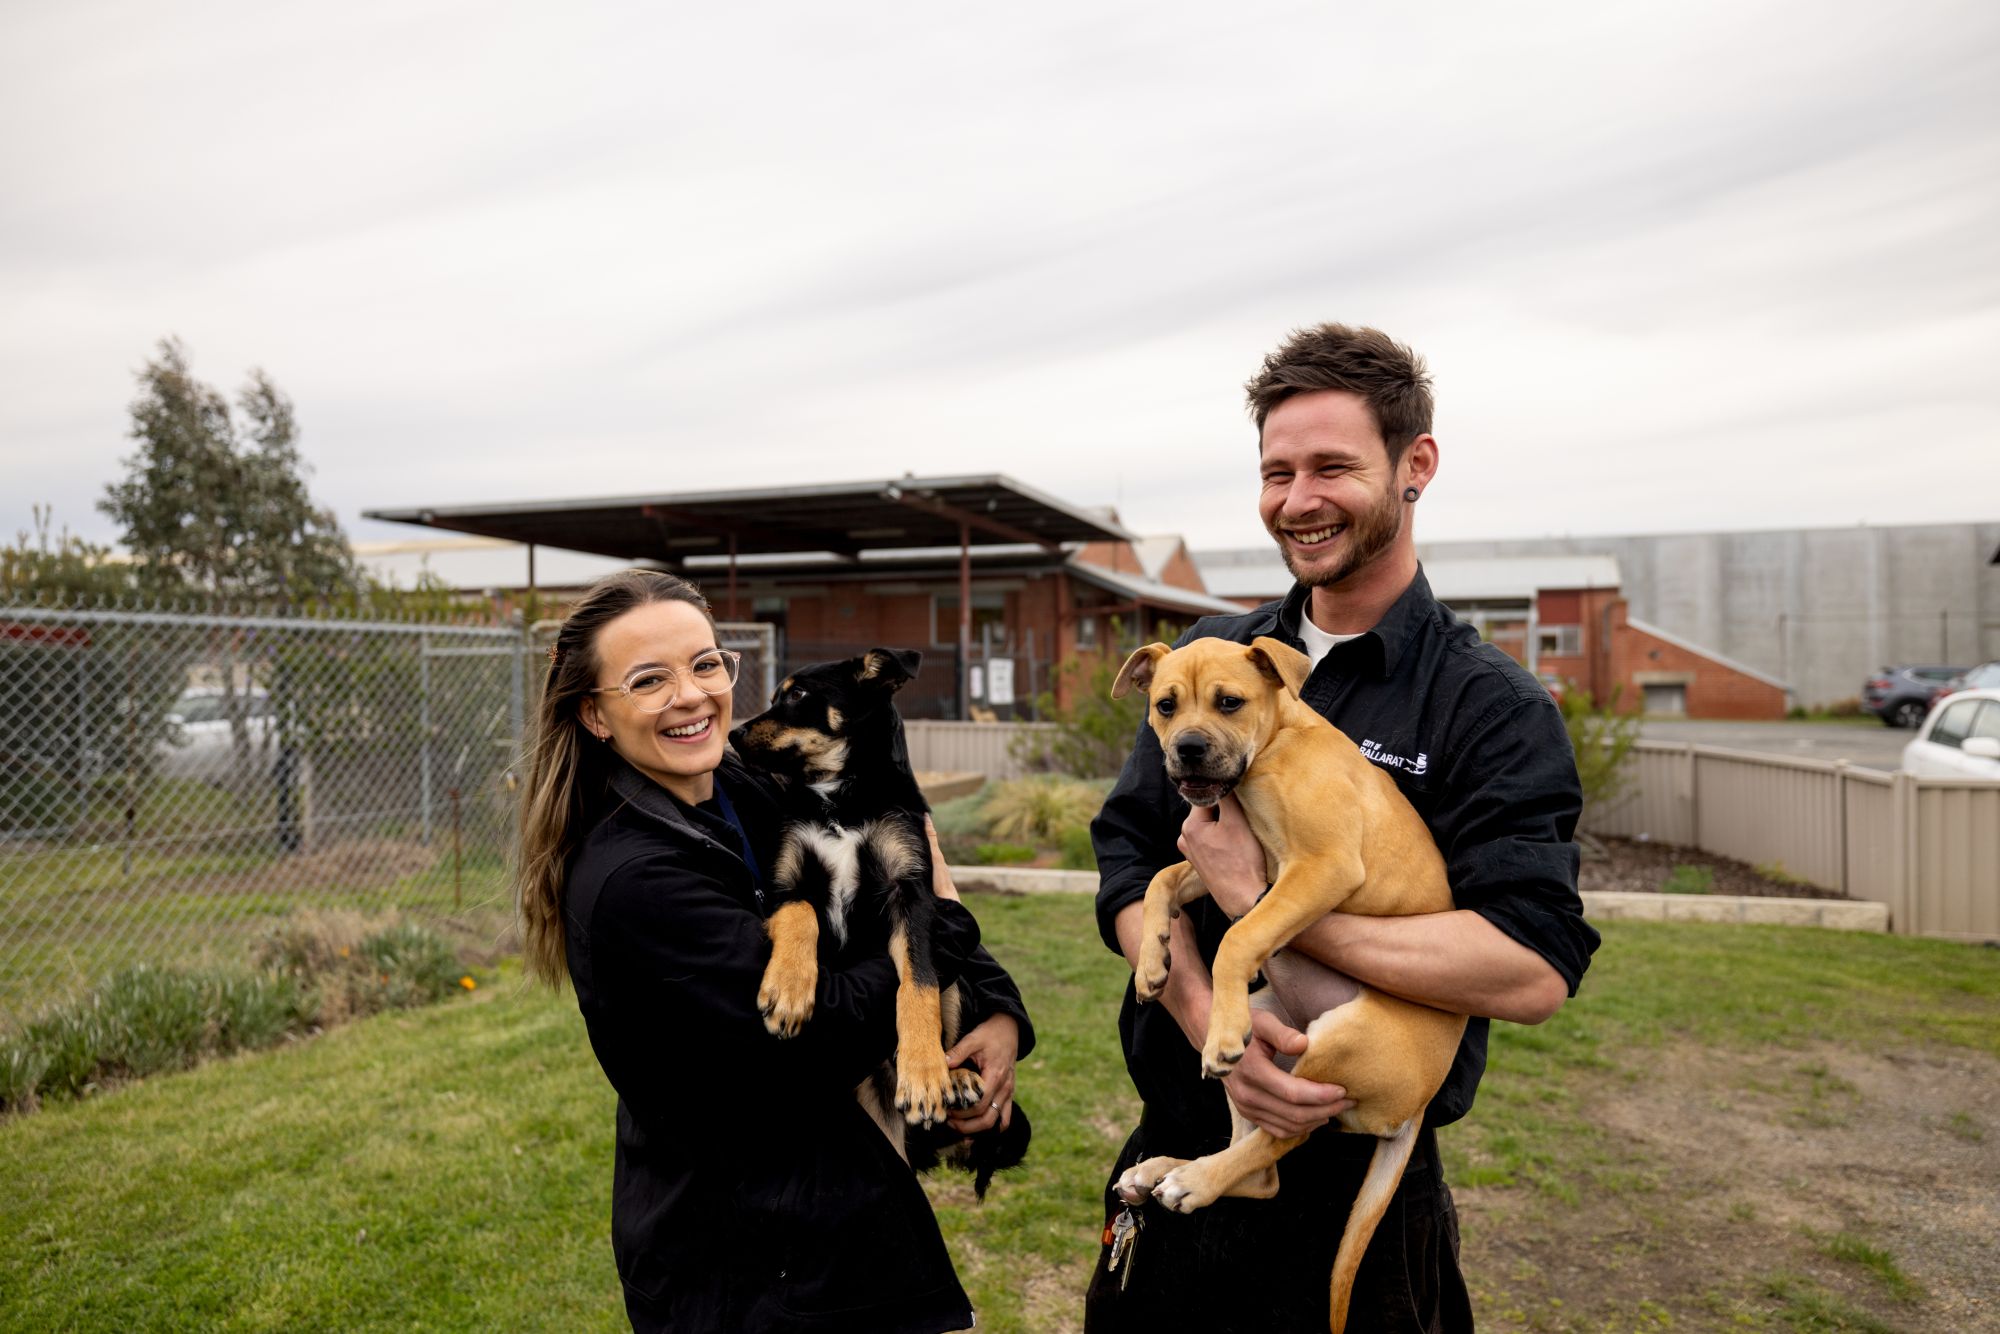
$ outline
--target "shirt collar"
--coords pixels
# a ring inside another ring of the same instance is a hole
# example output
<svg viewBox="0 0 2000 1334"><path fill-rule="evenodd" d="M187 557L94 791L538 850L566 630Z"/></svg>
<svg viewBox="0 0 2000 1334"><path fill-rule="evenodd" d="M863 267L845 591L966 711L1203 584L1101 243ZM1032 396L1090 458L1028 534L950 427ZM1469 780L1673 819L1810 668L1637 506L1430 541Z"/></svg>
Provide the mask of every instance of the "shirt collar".
<svg viewBox="0 0 2000 1334"><path fill-rule="evenodd" d="M1369 646L1375 652L1379 678L1388 679L1420 632L1434 620L1437 604L1420 563L1417 573L1403 592L1373 627L1356 638L1335 648L1335 654L1356 644ZM1300 637L1299 631L1310 589L1302 584L1296 584L1279 607L1277 628L1296 643Z"/></svg>

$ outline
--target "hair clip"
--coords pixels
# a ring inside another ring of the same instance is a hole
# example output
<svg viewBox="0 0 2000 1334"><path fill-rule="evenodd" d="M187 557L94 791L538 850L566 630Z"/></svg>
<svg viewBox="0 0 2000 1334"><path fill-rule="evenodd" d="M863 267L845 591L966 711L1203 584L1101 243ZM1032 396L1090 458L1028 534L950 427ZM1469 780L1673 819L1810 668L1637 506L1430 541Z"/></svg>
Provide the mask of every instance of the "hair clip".
<svg viewBox="0 0 2000 1334"><path fill-rule="evenodd" d="M547 650L547 655L551 667L555 666L559 660L560 654L560 647L559 643L552 643Z"/></svg>

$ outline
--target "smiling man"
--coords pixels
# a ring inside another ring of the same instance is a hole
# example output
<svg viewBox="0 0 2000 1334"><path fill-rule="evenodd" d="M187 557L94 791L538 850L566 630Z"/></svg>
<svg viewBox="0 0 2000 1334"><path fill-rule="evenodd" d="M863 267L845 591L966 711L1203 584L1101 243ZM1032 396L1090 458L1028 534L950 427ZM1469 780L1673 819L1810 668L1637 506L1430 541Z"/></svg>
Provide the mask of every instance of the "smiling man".
<svg viewBox="0 0 2000 1334"><path fill-rule="evenodd" d="M1307 652L1313 665L1301 696L1395 778L1443 852L1456 910L1396 919L1331 914L1297 936L1291 949L1379 990L1473 1017L1397 1192L1356 1276L1349 1330L1458 1332L1473 1328L1451 1196L1442 1178L1434 1130L1467 1114L1484 1068L1489 1019L1538 1024L1574 993L1599 938L1582 919L1573 834L1582 799L1559 711L1536 679L1434 600L1415 555L1413 513L1440 468L1428 375L1416 354L1377 330L1330 324L1295 333L1247 384L1250 412L1259 429L1260 515L1297 583L1288 597L1243 615L1200 620L1181 642L1209 635L1245 643L1268 634ZM1222 1149L1230 1138L1229 1101L1250 1121L1281 1137L1312 1132L1346 1108L1342 1090L1287 1073L1305 1037L1260 1010L1249 1050L1226 1082L1203 1081L1199 1057L1210 1001L1208 968L1224 929L1265 890L1263 857L1234 798L1193 812L1168 783L1156 735L1146 726L1092 831L1102 878L1096 909L1105 943L1136 963L1142 896L1156 871L1187 857L1212 891L1175 920L1170 979L1160 1003L1141 1007L1129 987L1120 1019L1121 1041L1145 1109L1110 1178L1145 1156L1195 1157ZM1108 1245L1089 1288L1088 1334L1179 1328L1271 1334L1325 1329L1333 1255L1375 1141L1332 1128L1284 1158L1274 1200L1226 1199L1186 1216L1146 1203L1115 1273ZM1122 1211L1107 1186L1107 1227Z"/></svg>

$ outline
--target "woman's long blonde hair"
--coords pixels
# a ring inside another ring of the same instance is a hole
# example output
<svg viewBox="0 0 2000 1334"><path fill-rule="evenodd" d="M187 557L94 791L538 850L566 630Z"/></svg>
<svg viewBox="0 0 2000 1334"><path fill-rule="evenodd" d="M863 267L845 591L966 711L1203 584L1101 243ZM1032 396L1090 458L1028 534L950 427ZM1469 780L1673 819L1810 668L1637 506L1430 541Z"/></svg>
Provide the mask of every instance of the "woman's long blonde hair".
<svg viewBox="0 0 2000 1334"><path fill-rule="evenodd" d="M567 976L563 906L569 860L599 811L613 764L613 752L584 729L579 708L598 683L597 636L604 626L635 607L672 600L693 605L713 622L708 604L696 586L672 574L631 569L606 577L591 586L571 608L551 649L546 682L525 742L524 782L514 883L527 967L532 976L558 989Z"/></svg>

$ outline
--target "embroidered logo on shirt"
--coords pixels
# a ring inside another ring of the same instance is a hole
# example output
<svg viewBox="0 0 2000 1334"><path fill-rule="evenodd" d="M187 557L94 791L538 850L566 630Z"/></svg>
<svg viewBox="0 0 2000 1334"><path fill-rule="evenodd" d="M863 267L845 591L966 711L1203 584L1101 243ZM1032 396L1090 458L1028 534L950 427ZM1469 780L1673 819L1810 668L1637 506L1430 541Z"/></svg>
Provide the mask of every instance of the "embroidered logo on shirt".
<svg viewBox="0 0 2000 1334"><path fill-rule="evenodd" d="M1413 759L1385 752L1377 741L1365 738L1360 745L1360 751L1366 759L1391 770L1406 770L1413 775L1423 775L1428 769L1428 754L1421 752Z"/></svg>

